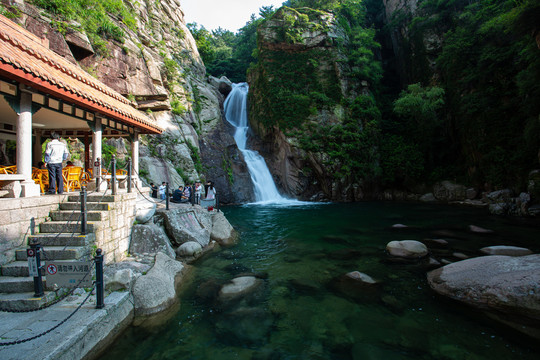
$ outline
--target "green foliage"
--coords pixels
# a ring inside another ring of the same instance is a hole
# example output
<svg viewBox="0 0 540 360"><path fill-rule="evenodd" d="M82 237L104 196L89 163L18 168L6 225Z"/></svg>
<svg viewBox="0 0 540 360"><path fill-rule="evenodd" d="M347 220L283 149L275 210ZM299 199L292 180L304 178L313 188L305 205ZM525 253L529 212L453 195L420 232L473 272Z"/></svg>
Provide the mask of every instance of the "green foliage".
<svg viewBox="0 0 540 360"><path fill-rule="evenodd" d="M110 169L112 159L113 155L116 155L117 150L114 146L108 145L105 141L104 143L105 138L102 142L102 158L101 163L102 161L102 167L107 168L105 169Z"/></svg>
<svg viewBox="0 0 540 360"><path fill-rule="evenodd" d="M103 0L90 2L87 0L30 0L31 3L47 11L56 16L52 21L52 25L56 27L60 32L65 33L70 28L74 26L72 22L73 20L79 23L81 28L86 32L96 52L104 56L108 55L107 45L105 40L110 39L123 43L125 34L123 29L116 25L110 18L120 19L127 29L136 30L136 21L134 15L122 0Z"/></svg>
<svg viewBox="0 0 540 360"><path fill-rule="evenodd" d="M189 181L189 177L185 174L183 169L180 167L176 167L175 170L182 179L184 183L187 183Z"/></svg>
<svg viewBox="0 0 540 360"><path fill-rule="evenodd" d="M179 99L173 98L173 100L171 102L171 110L173 113L173 114L181 116L182 115L187 111L186 107L183 105L182 104Z"/></svg>
<svg viewBox="0 0 540 360"><path fill-rule="evenodd" d="M537 13L540 6L531 1L513 2L515 1L475 1L464 8L460 16L455 19L455 27L448 31L437 63L441 70L443 83L448 95L450 111L459 132L466 167L463 171L471 173L474 181L482 185L486 182L494 187L517 185L524 188L528 172L537 165L537 150L540 145L540 134L535 126L528 127L536 135L525 135L523 129L536 122L540 111L540 102L532 100L540 98L540 59L536 45L530 35L538 25L534 22L527 21L528 15Z"/></svg>
<svg viewBox="0 0 540 360"><path fill-rule="evenodd" d="M227 153L224 153L222 159L222 163L223 169L227 175L228 182L232 185L234 182L234 174L232 166L232 163Z"/></svg>
<svg viewBox="0 0 540 360"><path fill-rule="evenodd" d="M444 106L444 98L445 90L439 87L430 87L424 88L419 83L409 85L407 91L403 91L400 96L394 103L394 112L403 119L403 129L413 141L426 141L431 142L436 133L442 131L442 119L438 112Z"/></svg>
<svg viewBox="0 0 540 360"><path fill-rule="evenodd" d="M203 167L201 157L199 151L199 149L189 141L187 141L186 144L190 151L191 157L193 161L195 169L199 174L203 172Z"/></svg>
<svg viewBox="0 0 540 360"><path fill-rule="evenodd" d="M188 27L196 40L199 51L204 62L208 73L213 76L218 77L225 76L234 82L242 82L246 81L246 73L249 66L256 61L255 51L256 45L257 26L262 22L264 18L270 17L275 11L272 6L265 6L260 9L261 18L256 18L253 14L249 21L235 34L230 31L219 28L210 32L196 23L188 24Z"/></svg>
<svg viewBox="0 0 540 360"><path fill-rule="evenodd" d="M4 4L0 4L0 14L8 18L9 19L15 19L21 16L21 11L15 6L9 6L7 9L6 6Z"/></svg>
<svg viewBox="0 0 540 360"><path fill-rule="evenodd" d="M381 182L387 186L398 187L408 181L412 181L419 180L424 170L423 154L417 145L410 140L398 135L388 135L382 138L380 149L382 175Z"/></svg>

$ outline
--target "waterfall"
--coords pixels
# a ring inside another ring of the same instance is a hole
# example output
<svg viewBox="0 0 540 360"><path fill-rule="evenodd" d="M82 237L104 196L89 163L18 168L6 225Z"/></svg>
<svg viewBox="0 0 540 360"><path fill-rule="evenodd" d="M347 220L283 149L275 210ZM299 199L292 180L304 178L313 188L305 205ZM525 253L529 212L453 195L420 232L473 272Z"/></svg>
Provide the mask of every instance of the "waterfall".
<svg viewBox="0 0 540 360"><path fill-rule="evenodd" d="M247 135L249 128L247 116L247 96L249 87L247 83L240 83L238 84L232 84L233 88L231 92L228 96L224 104L225 117L236 129L234 137L237 145L243 155L253 183L256 202L261 203L279 203L289 201L280 195L273 180L272 176L267 166L263 157L256 151L246 149Z"/></svg>

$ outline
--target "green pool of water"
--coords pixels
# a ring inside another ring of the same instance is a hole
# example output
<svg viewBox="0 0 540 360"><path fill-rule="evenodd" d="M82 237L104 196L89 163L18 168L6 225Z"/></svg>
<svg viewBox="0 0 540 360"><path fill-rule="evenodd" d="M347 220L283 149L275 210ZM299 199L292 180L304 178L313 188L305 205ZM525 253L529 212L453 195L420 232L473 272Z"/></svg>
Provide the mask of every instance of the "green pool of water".
<svg viewBox="0 0 540 360"><path fill-rule="evenodd" d="M241 234L240 242L236 246L218 251L197 262L189 282L183 287L179 311L163 324L151 327L133 327L123 333L103 358L110 359L353 359L539 359L540 352L533 341L492 322L477 311L436 296L426 282L426 263L392 262L385 252L385 245L392 240L446 239L448 246L430 245L432 258L456 261L455 252L478 257L480 247L499 244L525 246L540 253L540 229L537 222L488 216L485 210L433 205L374 202L369 203L286 206L243 206L222 208L230 222ZM255 274L262 284L257 291L237 301L224 303L217 300L217 288L241 274ZM339 277L351 271L365 272L380 283L372 287L361 289L346 287ZM495 234L485 235L474 234L467 230L470 224L493 230ZM393 229L392 224L407 224L407 229Z"/></svg>

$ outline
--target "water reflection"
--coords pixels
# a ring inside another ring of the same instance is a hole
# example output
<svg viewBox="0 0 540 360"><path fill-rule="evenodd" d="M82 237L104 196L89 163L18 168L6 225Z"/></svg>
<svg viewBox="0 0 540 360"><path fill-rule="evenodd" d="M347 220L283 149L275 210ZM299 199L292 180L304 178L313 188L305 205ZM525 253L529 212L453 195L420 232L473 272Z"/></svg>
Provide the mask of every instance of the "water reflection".
<svg viewBox="0 0 540 360"><path fill-rule="evenodd" d="M227 218L241 233L241 241L237 246L215 253L198 263L193 281L181 296L181 309L169 323L151 332L139 329L131 329L110 350L106 359L382 359L536 359L540 353L532 347L532 342L521 336L519 342L512 332L486 319L478 312L436 296L428 287L425 274L430 265L425 262L393 262L386 256L385 247L390 240L415 239L427 242L434 257L456 261L452 254L458 251L468 256L478 256L480 247L509 243L530 247L535 253L539 251L540 230L536 223L515 222L490 216L479 210L418 204L362 203L288 207L278 206L244 206L224 208ZM253 276L253 291L238 298L220 298L220 289L234 278ZM344 282L342 275L352 271L365 272L379 283L370 288L355 288ZM469 228L471 224L494 230L492 235L470 233ZM391 226L397 223L407 224L408 228L396 229ZM443 238L447 243L435 242Z"/></svg>

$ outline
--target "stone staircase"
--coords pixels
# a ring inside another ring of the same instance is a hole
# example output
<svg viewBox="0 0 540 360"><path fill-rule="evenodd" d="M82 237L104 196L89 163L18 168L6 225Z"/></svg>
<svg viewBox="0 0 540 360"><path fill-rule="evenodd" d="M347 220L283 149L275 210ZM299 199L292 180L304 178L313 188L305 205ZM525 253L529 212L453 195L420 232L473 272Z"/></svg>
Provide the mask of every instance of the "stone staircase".
<svg viewBox="0 0 540 360"><path fill-rule="evenodd" d="M28 237L28 244L36 242L42 245L41 264L44 265L47 260L62 260L73 261L90 259L93 254L95 239L94 231L101 221L109 216L108 212L114 204L114 196L103 196L98 194L87 196L87 235L80 235L81 226L78 221L80 214L80 204L78 195L68 196L68 201L60 204L60 210L49 213L51 220L39 225L39 233ZM16 250L16 261L5 265L0 268L0 309L17 310L28 310L35 309L53 300L68 290L65 289L47 289L46 277L42 276L45 295L38 298L34 297L34 278L29 276L26 247Z"/></svg>

